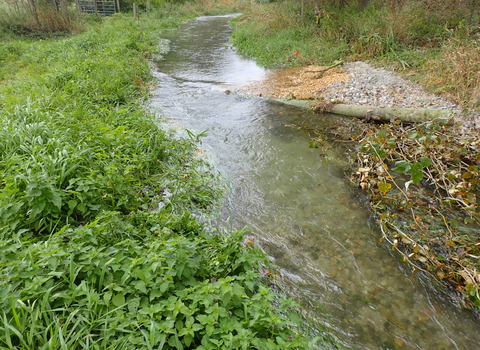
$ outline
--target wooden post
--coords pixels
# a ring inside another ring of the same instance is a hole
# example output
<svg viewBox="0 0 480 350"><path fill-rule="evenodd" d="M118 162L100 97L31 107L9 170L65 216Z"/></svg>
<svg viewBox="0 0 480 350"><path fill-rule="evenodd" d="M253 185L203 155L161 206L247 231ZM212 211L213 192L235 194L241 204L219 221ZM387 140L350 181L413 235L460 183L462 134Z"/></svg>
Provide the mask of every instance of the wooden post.
<svg viewBox="0 0 480 350"><path fill-rule="evenodd" d="M151 5L151 1L149 0L147 0L146 5L146 9L147 15L150 11Z"/></svg>
<svg viewBox="0 0 480 350"><path fill-rule="evenodd" d="M94 5L94 9L95 15L98 15L98 7L97 0L95 0L93 1Z"/></svg>
<svg viewBox="0 0 480 350"><path fill-rule="evenodd" d="M120 0L116 0L116 5L117 9L116 7L116 12L121 12L120 7Z"/></svg>
<svg viewBox="0 0 480 350"><path fill-rule="evenodd" d="M60 11L64 21L68 26L70 26L70 22L68 10L67 0L60 0Z"/></svg>
<svg viewBox="0 0 480 350"><path fill-rule="evenodd" d="M138 19L138 3L133 3L133 7L134 19Z"/></svg>
<svg viewBox="0 0 480 350"><path fill-rule="evenodd" d="M38 15L37 8L36 8L34 0L29 0L30 7L36 23L38 27L40 27L40 23Z"/></svg>

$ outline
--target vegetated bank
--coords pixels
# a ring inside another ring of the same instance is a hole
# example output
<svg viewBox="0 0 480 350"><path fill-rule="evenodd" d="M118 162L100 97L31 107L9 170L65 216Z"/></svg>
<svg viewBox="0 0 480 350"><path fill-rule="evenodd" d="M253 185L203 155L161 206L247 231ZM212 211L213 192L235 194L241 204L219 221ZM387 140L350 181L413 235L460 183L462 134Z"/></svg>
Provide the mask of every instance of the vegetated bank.
<svg viewBox="0 0 480 350"><path fill-rule="evenodd" d="M260 271L267 262L263 253L244 243L244 232L220 232L199 222L194 216L211 214L222 198L222 181L211 166L198 154L194 140L181 138L159 125L160 121L145 108L152 79L148 60L160 52L158 30L177 26L183 20L214 11L234 11L235 7L217 3L206 7L192 3L181 6L167 5L140 21L121 14L95 21L81 34L53 39L35 32L27 38L15 34L3 26L0 47L0 171L1 175L0 192L0 345L7 349L305 349L318 340L308 339L294 303L272 292Z"/></svg>
<svg viewBox="0 0 480 350"><path fill-rule="evenodd" d="M424 86L430 91L462 107L464 111L461 127L429 123L410 125L396 121L386 124L361 123L352 121L339 126L337 131L329 130L333 138L343 138L351 143L349 179L371 195L371 207L387 240L415 269L428 273L450 289L463 306L472 308L477 312L480 305L480 139L474 115L480 113L480 31L478 27L480 10L478 2L451 1L445 2L412 0L400 2L373 1L323 1L319 3L284 1L256 5L236 21L233 42L241 52L268 67L285 67L313 65L330 65L336 60L351 61L364 60L374 65L385 67ZM322 136L313 139L317 146L328 147L332 144Z"/></svg>

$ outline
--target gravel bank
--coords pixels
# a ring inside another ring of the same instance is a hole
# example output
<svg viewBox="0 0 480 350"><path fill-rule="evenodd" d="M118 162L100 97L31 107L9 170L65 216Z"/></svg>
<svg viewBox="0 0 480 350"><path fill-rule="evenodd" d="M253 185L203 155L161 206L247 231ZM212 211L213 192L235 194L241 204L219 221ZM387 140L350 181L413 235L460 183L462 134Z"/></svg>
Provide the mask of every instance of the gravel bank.
<svg viewBox="0 0 480 350"><path fill-rule="evenodd" d="M344 72L350 75L348 79L337 81L324 87L317 92L318 96L327 100L336 100L341 101L346 104L359 105L367 105L379 107L426 108L427 109L451 109L457 112L459 115L456 119L462 130L469 133L476 130L478 132L480 129L480 114L473 115L468 118L463 117L461 111L460 107L426 91L419 85L402 78L389 71L379 68L375 68L364 62L350 62L343 65Z"/></svg>
<svg viewBox="0 0 480 350"><path fill-rule="evenodd" d="M341 68L337 67L323 72L319 79L319 74L327 67L315 66L282 69L267 71L266 80L241 88L242 93L260 96L268 96L277 98L298 99L322 99L328 101L339 101L344 104L365 106L437 109L451 109L456 113L454 118L459 130L459 136L466 133L470 136L479 137L480 131L480 113L470 114L467 118L460 107L436 95L426 92L424 88L419 85L398 76L393 72L374 67L365 62L345 62Z"/></svg>
<svg viewBox="0 0 480 350"><path fill-rule="evenodd" d="M426 108L431 109L453 109L461 111L456 105L443 100L437 96L426 92L421 86L399 77L392 72L379 68L375 68L364 62L351 62L344 64L343 68L350 77L349 79L335 82L321 90L319 94L326 99L339 100L347 104L360 105L370 105L378 107Z"/></svg>

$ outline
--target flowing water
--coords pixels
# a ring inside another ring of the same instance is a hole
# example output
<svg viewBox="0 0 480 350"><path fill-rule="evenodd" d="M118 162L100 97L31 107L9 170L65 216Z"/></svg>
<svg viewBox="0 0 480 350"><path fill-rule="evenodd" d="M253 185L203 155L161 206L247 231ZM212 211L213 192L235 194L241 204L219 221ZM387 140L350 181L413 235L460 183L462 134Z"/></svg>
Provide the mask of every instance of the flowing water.
<svg viewBox="0 0 480 350"><path fill-rule="evenodd" d="M341 344L356 349L480 349L480 324L471 313L458 307L427 277L419 275L413 276L408 266L400 261L387 244L379 242L381 235L371 218L364 197L343 177L341 153L331 155L332 161L324 162L319 150L308 148L309 137L304 129L295 126L302 124L328 126L336 117L329 115L321 116L287 106L228 92L252 82L264 79L265 71L254 63L237 55L229 43L229 16L200 17L165 35L171 42L171 50L158 65L157 75L159 82L152 103L167 119L197 133L208 130L208 135L202 138L203 143L231 184L229 203L226 207L232 228L250 227L256 241L267 253L280 273L288 291L304 308L318 325L330 329Z"/></svg>

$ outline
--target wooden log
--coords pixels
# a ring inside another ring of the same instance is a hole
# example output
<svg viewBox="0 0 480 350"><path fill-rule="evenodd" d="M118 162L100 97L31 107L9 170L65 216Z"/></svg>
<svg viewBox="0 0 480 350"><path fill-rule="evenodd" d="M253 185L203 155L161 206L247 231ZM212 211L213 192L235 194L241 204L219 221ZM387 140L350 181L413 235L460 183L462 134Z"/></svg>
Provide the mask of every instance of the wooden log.
<svg viewBox="0 0 480 350"><path fill-rule="evenodd" d="M269 100L272 100L305 109L312 109L317 112L324 112L365 119L370 120L382 121L399 120L409 123L416 123L433 121L437 121L451 125L454 123L453 119L455 111L448 109L428 109L406 108L393 107L387 108L383 108L371 106L355 106L355 105L319 103L314 101L300 100L292 100L273 98Z"/></svg>

